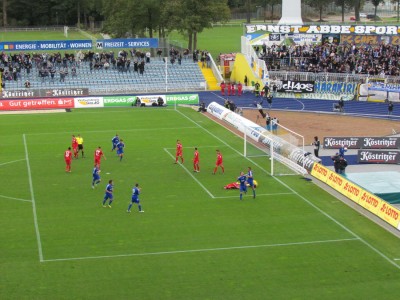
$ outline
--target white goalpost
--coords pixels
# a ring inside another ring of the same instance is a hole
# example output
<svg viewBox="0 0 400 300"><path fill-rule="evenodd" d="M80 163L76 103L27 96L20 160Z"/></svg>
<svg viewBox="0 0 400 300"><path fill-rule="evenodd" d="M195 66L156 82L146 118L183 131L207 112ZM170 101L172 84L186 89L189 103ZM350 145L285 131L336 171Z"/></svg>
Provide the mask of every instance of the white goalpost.
<svg viewBox="0 0 400 300"><path fill-rule="evenodd" d="M287 175L303 175L307 174L307 170L304 167L304 160L300 160L300 164L293 160L293 154L304 156L303 150L293 144L261 127L254 127L252 128L244 126L243 139L244 143L243 152L243 156L251 158L260 157L265 157L269 159L270 165L270 172L272 176ZM301 140L304 144L304 139L299 138L296 140Z"/></svg>

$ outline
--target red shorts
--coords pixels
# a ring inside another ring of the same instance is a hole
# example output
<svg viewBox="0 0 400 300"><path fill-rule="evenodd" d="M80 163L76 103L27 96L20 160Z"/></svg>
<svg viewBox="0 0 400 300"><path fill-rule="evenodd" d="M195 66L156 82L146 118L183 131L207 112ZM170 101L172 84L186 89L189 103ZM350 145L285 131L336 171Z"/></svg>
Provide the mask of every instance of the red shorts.
<svg viewBox="0 0 400 300"><path fill-rule="evenodd" d="M99 158L95 158L94 161L94 163L100 165L100 163L101 159Z"/></svg>
<svg viewBox="0 0 400 300"><path fill-rule="evenodd" d="M199 162L199 160L194 160L194 162L193 160L194 164L198 164Z"/></svg>
<svg viewBox="0 0 400 300"><path fill-rule="evenodd" d="M176 152L176 156L182 156L182 152Z"/></svg>
<svg viewBox="0 0 400 300"><path fill-rule="evenodd" d="M69 165L71 164L71 159L65 159L66 164Z"/></svg>
<svg viewBox="0 0 400 300"><path fill-rule="evenodd" d="M216 162L216 166L220 166L224 163L221 162Z"/></svg>

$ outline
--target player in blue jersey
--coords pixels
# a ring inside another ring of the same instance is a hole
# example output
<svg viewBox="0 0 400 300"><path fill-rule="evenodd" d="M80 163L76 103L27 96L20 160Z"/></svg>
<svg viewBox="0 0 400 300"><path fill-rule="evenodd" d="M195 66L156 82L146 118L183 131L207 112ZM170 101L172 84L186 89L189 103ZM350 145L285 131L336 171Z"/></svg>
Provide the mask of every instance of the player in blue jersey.
<svg viewBox="0 0 400 300"><path fill-rule="evenodd" d="M131 202L128 207L127 212L129 213L131 212L131 208L134 202L135 203L138 205L139 212L145 212L142 209L139 198L139 193L140 195L141 190L138 183L137 182L132 190L132 195Z"/></svg>
<svg viewBox="0 0 400 300"><path fill-rule="evenodd" d="M93 179L92 180L92 187L94 190L95 186L96 186L101 182L100 173L100 168L99 170L98 165L95 165L92 172Z"/></svg>
<svg viewBox="0 0 400 300"><path fill-rule="evenodd" d="M106 187L105 192L104 198L102 203L104 208L105 206L106 208L106 204L107 200L109 200L108 207L111 208L111 205L113 201L113 180L109 180L109 182Z"/></svg>
<svg viewBox="0 0 400 300"><path fill-rule="evenodd" d="M125 145L122 139L121 139L119 143L118 143L116 147L117 147L117 153L120 158L120 162L122 160L124 153L124 149Z"/></svg>
<svg viewBox="0 0 400 300"><path fill-rule="evenodd" d="M110 151L114 151L116 149L117 145L120 141L120 139L117 133L112 139L112 150Z"/></svg>
<svg viewBox="0 0 400 300"><path fill-rule="evenodd" d="M246 175L247 177L247 181L248 185L252 188L253 194L253 200L256 196L255 187L253 179L253 173L250 166L249 168L248 166L248 171Z"/></svg>
<svg viewBox="0 0 400 300"><path fill-rule="evenodd" d="M243 194L244 192L246 195L247 190L246 181L246 176L243 171L242 173L241 171L239 178L238 176L237 181L239 181L240 196L240 200L242 200Z"/></svg>

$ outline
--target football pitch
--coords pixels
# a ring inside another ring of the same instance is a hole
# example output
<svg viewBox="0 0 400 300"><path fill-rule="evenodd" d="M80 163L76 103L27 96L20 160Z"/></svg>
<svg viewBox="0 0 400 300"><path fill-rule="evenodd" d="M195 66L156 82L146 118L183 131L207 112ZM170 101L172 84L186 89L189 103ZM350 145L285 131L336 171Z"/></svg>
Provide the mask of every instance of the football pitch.
<svg viewBox="0 0 400 300"><path fill-rule="evenodd" d="M269 157L243 158L243 139L192 108L174 108L77 109L70 113L15 115L1 115L0 122L1 153L0 160L1 189L0 194L0 299L390 299L400 289L400 240L314 184L297 176L270 176ZM257 184L257 197L253 199L250 191L240 202L238 190L224 190L224 185L235 181L241 171L246 171L248 166L252 167ZM71 134L79 134L84 138L85 157L73 160L71 173L65 173L64 152L71 144ZM107 156L101 165L101 183L95 189L91 188L93 152L100 145ZM134 205L130 214L126 212L131 196L131 190L137 182L143 190L140 197L144 213L139 213ZM115 152L111 152L111 139L117 132L126 144L124 159L120 162ZM101 205L106 184L111 178L115 183L112 209ZM222 151L226 174L211 175L216 159L216 148ZM183 143L184 164L174 164L176 139ZM194 173L192 163L194 147L199 147L201 173Z"/></svg>

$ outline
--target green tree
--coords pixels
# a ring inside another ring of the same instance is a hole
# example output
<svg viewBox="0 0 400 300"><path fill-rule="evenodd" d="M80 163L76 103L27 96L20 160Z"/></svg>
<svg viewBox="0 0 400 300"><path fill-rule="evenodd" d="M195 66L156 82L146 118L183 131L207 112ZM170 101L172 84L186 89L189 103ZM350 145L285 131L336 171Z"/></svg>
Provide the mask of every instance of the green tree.
<svg viewBox="0 0 400 300"><path fill-rule="evenodd" d="M375 10L374 8L374 19L376 19L377 15L377 8L379 5L379 4L384 2L384 0L371 0L371 2L374 6Z"/></svg>
<svg viewBox="0 0 400 300"><path fill-rule="evenodd" d="M311 0L306 0L305 3L309 5L311 7L313 7L318 10L319 14L319 21L323 22L322 15L324 10L328 5L328 4L332 3L332 0L317 0L319 1Z"/></svg>

